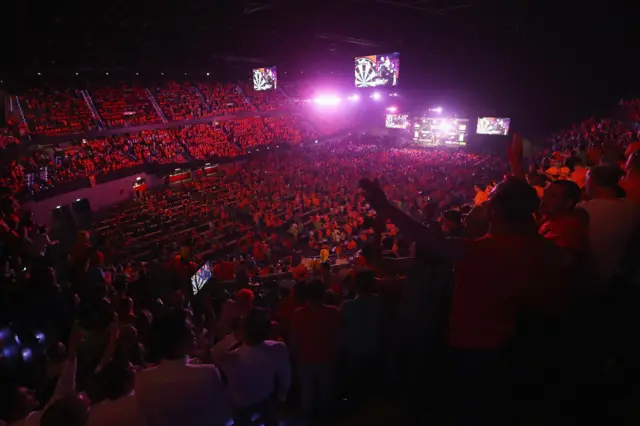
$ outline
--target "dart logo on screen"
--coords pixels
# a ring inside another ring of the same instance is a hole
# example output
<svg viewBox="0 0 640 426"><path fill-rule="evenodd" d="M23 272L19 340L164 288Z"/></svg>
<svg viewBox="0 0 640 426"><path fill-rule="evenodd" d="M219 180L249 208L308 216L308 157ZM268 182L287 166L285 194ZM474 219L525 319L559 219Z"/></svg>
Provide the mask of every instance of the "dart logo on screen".
<svg viewBox="0 0 640 426"><path fill-rule="evenodd" d="M510 122L510 118L483 117L479 117L477 125L477 134L492 135L507 135L509 131Z"/></svg>
<svg viewBox="0 0 640 426"><path fill-rule="evenodd" d="M395 53L366 56L355 58L355 85L359 88L387 86L392 87L397 85L399 74L399 60L400 54L396 51Z"/></svg>
<svg viewBox="0 0 640 426"><path fill-rule="evenodd" d="M406 129L409 125L408 115L404 114L386 114L386 118L385 127L387 128Z"/></svg>
<svg viewBox="0 0 640 426"><path fill-rule="evenodd" d="M271 67L267 68L263 68L253 69L253 85L255 91L262 91L269 90L277 88L277 74L276 67Z"/></svg>

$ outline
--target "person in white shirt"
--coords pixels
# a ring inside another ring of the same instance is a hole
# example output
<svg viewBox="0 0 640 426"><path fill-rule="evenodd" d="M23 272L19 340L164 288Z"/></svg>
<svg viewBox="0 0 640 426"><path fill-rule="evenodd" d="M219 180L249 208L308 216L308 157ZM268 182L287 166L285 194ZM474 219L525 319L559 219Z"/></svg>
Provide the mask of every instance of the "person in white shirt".
<svg viewBox="0 0 640 426"><path fill-rule="evenodd" d="M589 235L591 251L600 273L600 281L605 287L616 273L620 272L621 262L631 238L638 229L640 222L640 209L631 201L622 197L624 191L618 184L623 172L616 166L605 165L592 168L586 176L585 187L591 200L579 203L577 207L585 210L589 216Z"/></svg>
<svg viewBox="0 0 640 426"><path fill-rule="evenodd" d="M144 424L151 426L202 426L206 425L217 426L224 425L229 418L230 412L228 398L218 369L212 365L197 365L189 364L188 357L195 349L195 338L192 325L183 310L173 310L154 321L150 335L150 351L162 361L158 366L138 372L135 381L134 389Z"/></svg>
<svg viewBox="0 0 640 426"><path fill-rule="evenodd" d="M229 381L229 389L234 412L233 417L235 426L247 426L252 424L252 414L259 414L265 426L278 426L277 406L278 400L284 400L291 384L291 370L289 353L285 343L270 340L266 340L270 332L271 322L266 310L258 308L252 308L247 314L243 321L241 334L242 344L235 350L214 354L214 362L218 365Z"/></svg>
<svg viewBox="0 0 640 426"><path fill-rule="evenodd" d="M125 426L140 426L144 424L140 413L137 399L133 389L134 375L133 368L129 365L122 365L112 362L102 369L98 375L98 379L101 384L101 388L107 399L93 406L91 412L89 419L89 426L110 426L114 425Z"/></svg>

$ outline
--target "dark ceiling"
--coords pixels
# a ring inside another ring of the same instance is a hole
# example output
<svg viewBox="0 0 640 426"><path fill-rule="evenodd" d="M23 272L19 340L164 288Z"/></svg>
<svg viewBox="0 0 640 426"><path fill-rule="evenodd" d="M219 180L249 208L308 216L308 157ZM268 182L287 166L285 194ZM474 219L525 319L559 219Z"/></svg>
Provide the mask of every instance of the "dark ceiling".
<svg viewBox="0 0 640 426"><path fill-rule="evenodd" d="M42 0L20 0L8 6L15 8L15 19L8 23L15 26L10 66L15 69L41 67L49 68L142 67L174 66L191 67L209 66L222 58L251 58L271 62L276 61L303 62L311 58L321 61L374 52L377 48L398 50L418 48L424 43L428 46L469 24L469 17L490 17L500 7L499 3L483 0L252 0L167 0L163 1L135 0L86 1L68 0L53 2ZM493 25L485 20L485 26Z"/></svg>
<svg viewBox="0 0 640 426"><path fill-rule="evenodd" d="M637 89L637 2L617 0L602 2L531 0L111 0L17 0L2 7L6 15L1 28L5 33L0 76L10 76L14 80L36 75L36 71L49 74L134 73L201 74L217 70L249 76L249 69L258 65L277 65L281 79L305 71L305 75L319 71L349 76L353 73L353 55L401 51L401 86L415 91L436 90L449 100L463 94L523 114L537 115L540 121L558 120L568 110L578 115L594 105L610 105L618 97L627 96Z"/></svg>

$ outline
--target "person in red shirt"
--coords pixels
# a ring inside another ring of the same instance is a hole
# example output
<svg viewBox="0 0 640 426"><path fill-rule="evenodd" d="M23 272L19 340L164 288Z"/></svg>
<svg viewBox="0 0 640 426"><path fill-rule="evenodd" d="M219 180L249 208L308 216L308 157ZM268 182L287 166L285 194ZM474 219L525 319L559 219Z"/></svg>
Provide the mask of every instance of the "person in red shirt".
<svg viewBox="0 0 640 426"><path fill-rule="evenodd" d="M620 181L620 185L625 191L626 197L640 206L640 150L638 151L634 151L628 158L625 168L625 177Z"/></svg>
<svg viewBox="0 0 640 426"><path fill-rule="evenodd" d="M292 315L291 328L291 333L293 352L297 362L299 374L302 413L307 418L319 413L326 414L330 412L333 386L334 368L339 345L340 315L339 311L336 307L324 304L326 289L324 283L318 279L309 283L306 290L307 302L306 306L296 309Z"/></svg>
<svg viewBox="0 0 640 426"><path fill-rule="evenodd" d="M583 253L589 251L589 235L588 231L589 217L585 210L575 208L580 201L582 193L579 186L574 182L566 180L560 180L551 183L545 188L540 207L541 218L539 232L543 237L552 241L559 246L577 252Z"/></svg>
<svg viewBox="0 0 640 426"><path fill-rule="evenodd" d="M410 235L426 251L455 263L456 277L447 340L452 352L452 382L460 417L459 424L469 425L495 423L506 410L496 405L496 383L507 347L516 335L516 324L520 314L525 312L543 316L549 321L559 318L568 310L568 283L562 281L560 249L539 235L533 215L539 204L539 199L534 189L521 179L509 178L494 188L487 203L487 217L490 225L487 235L477 239L447 238L430 230L393 205L377 182L364 179L360 182L371 205L382 219L390 219L406 235Z"/></svg>

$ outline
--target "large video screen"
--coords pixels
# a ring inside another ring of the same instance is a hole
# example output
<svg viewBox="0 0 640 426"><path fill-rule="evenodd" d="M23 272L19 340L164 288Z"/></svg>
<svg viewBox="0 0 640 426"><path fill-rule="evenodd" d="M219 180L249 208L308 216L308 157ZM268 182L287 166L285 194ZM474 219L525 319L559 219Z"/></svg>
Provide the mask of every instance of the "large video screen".
<svg viewBox="0 0 640 426"><path fill-rule="evenodd" d="M388 113L386 115L385 126L386 128L405 129L409 126L409 122L408 115L404 114L394 114Z"/></svg>
<svg viewBox="0 0 640 426"><path fill-rule="evenodd" d="M397 85L399 74L399 62L400 54L397 52L389 54L385 54L357 57L355 59L355 84L357 88L378 87L392 87Z"/></svg>
<svg viewBox="0 0 640 426"><path fill-rule="evenodd" d="M509 131L510 122L510 118L482 117L479 117L478 120L476 134L493 135L507 135Z"/></svg>
<svg viewBox="0 0 640 426"><path fill-rule="evenodd" d="M269 67L267 68L263 68L253 69L253 84L254 90L258 91L262 91L269 90L277 88L277 72L276 67Z"/></svg>
<svg viewBox="0 0 640 426"><path fill-rule="evenodd" d="M208 261L203 264L203 266L191 277L192 291L194 296L198 293L211 277L211 273L210 262Z"/></svg>
<svg viewBox="0 0 640 426"><path fill-rule="evenodd" d="M468 133L468 119L448 118L417 118L414 123L414 132L413 139L416 144L427 146L462 146L466 145Z"/></svg>

